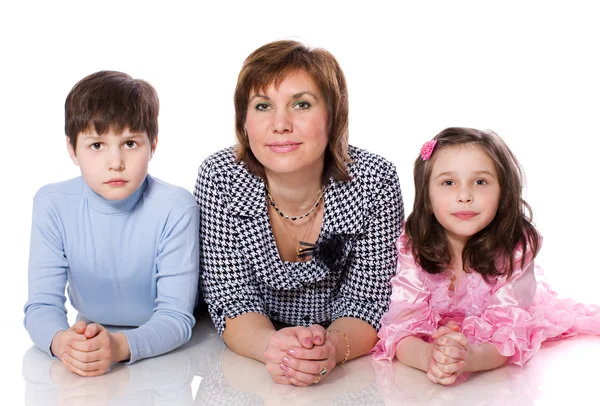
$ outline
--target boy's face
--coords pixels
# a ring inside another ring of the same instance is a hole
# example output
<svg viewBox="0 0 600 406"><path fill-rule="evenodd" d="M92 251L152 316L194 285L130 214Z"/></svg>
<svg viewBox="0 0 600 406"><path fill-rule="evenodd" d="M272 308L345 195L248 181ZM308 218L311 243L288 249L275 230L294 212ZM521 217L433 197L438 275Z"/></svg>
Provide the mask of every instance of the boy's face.
<svg viewBox="0 0 600 406"><path fill-rule="evenodd" d="M102 135L98 135L95 130L78 133L77 145L74 150L67 137L68 151L74 163L79 166L84 180L92 190L108 200L121 200L130 196L143 182L147 174L149 162L154 152L157 142L157 136L151 146L147 132L131 132L127 128L121 133L116 133L111 129Z"/></svg>

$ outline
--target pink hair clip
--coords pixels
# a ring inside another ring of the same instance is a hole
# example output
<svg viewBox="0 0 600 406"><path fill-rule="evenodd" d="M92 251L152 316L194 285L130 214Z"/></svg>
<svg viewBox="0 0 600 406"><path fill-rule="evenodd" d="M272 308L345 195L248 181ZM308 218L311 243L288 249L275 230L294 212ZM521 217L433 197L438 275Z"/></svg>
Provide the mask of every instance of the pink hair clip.
<svg viewBox="0 0 600 406"><path fill-rule="evenodd" d="M424 143L420 150L422 159L424 160L428 160L433 152L435 146L437 142L437 140L429 140Z"/></svg>

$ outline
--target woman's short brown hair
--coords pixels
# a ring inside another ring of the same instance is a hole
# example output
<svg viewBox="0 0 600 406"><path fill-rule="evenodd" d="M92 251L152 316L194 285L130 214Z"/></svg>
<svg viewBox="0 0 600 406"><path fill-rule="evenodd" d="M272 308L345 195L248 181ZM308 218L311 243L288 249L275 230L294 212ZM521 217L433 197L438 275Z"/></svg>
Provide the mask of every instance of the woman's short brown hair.
<svg viewBox="0 0 600 406"><path fill-rule="evenodd" d="M74 86L67 97L65 104L65 131L70 143L75 150L78 134L83 131L94 130L100 135L110 130L121 132L127 128L131 131L145 131L152 145L158 133L158 124L159 102L158 96L154 88L144 80L134 79L125 73L114 71L99 71L85 77Z"/></svg>
<svg viewBox="0 0 600 406"><path fill-rule="evenodd" d="M530 207L522 197L524 174L516 158L502 139L495 132L456 127L445 129L434 137L437 142L430 159L424 160L419 155L414 165L415 196L413 210L406 222L406 232L411 242L413 256L424 270L430 273L442 273L453 259L447 237L444 229L434 216L429 190L429 183L436 156L443 148L469 144L480 146L493 162L499 179L500 199L497 213L490 224L470 238L464 248L462 257L463 269L473 268L487 280L491 276L505 275L510 278L514 268L513 259L514 250L520 243L524 252L529 244L535 257L539 248L539 236L532 222L532 212Z"/></svg>
<svg viewBox="0 0 600 406"><path fill-rule="evenodd" d="M265 179L264 167L256 158L251 150L245 127L250 92L254 90L263 90L271 84L278 86L285 77L294 71L303 70L310 75L324 96L328 113L329 140L325 154L325 161L323 175L323 183L327 182L330 177L337 181L350 180L345 164L350 161L348 154L348 96L345 78L340 66L332 54L321 48L312 49L298 42L289 40L282 40L269 43L257 49L247 57L239 74L234 96L237 144L236 149L236 160L244 163L250 172Z"/></svg>

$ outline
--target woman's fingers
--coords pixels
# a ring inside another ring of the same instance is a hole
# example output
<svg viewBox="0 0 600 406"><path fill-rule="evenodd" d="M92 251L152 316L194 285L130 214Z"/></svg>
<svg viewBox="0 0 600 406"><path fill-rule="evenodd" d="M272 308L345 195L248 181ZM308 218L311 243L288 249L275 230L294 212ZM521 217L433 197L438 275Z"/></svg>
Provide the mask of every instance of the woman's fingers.
<svg viewBox="0 0 600 406"><path fill-rule="evenodd" d="M316 325L311 325L309 328L312 333L313 343L316 345L322 345L325 341L326 331L321 325L315 324Z"/></svg>

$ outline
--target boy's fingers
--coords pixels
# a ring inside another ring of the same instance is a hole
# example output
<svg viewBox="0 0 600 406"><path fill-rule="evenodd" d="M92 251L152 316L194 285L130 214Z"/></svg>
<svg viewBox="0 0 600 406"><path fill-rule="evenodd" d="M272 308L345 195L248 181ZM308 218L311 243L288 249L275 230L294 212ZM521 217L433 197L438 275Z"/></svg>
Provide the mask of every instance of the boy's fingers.
<svg viewBox="0 0 600 406"><path fill-rule="evenodd" d="M86 329L86 323L82 321L77 321L72 327L73 331L77 333L78 334L83 334Z"/></svg>
<svg viewBox="0 0 600 406"><path fill-rule="evenodd" d="M86 329L84 334L86 338L92 338L96 336L102 331L105 329L99 324L95 323L91 324L89 324Z"/></svg>

